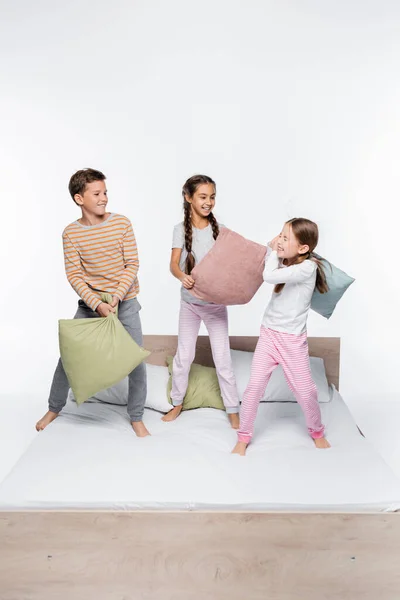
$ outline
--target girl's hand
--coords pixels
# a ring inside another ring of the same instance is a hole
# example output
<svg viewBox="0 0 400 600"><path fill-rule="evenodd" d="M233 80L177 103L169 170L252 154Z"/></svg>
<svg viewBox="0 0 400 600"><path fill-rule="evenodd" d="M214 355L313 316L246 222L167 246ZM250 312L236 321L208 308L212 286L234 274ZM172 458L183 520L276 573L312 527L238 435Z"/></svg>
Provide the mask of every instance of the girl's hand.
<svg viewBox="0 0 400 600"><path fill-rule="evenodd" d="M184 274L182 278L181 277L181 281L183 285L186 289L191 289L194 285L195 281L193 279L190 275Z"/></svg>
<svg viewBox="0 0 400 600"><path fill-rule="evenodd" d="M281 235L277 235L273 240L268 243L268 247L269 245L273 251L277 251L278 247L278 243L280 236Z"/></svg>

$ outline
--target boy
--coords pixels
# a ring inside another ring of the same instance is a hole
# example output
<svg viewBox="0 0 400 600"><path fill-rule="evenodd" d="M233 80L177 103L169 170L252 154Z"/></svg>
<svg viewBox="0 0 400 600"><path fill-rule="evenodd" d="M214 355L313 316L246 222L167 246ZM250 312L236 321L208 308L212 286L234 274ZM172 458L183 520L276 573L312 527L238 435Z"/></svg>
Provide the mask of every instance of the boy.
<svg viewBox="0 0 400 600"><path fill-rule="evenodd" d="M82 209L82 217L65 228L63 235L64 259L67 278L71 285L80 297L75 318L107 317L110 312L115 312L115 308L119 303L118 318L137 344L142 345L142 333L139 312L141 307L137 299L139 285L137 277L139 262L135 238L130 221L122 215L106 212L106 208L108 200L104 174L94 169L84 169L75 173L71 178L69 184L69 191L74 201ZM142 421L147 390L146 369L142 362L129 376L128 412L134 432L139 437L144 437L150 434ZM69 387L68 381L60 358L54 375L49 398L49 410L35 426L38 431L42 430L56 418L66 403ZM101 292L109 292L113 297L111 305L101 302Z"/></svg>

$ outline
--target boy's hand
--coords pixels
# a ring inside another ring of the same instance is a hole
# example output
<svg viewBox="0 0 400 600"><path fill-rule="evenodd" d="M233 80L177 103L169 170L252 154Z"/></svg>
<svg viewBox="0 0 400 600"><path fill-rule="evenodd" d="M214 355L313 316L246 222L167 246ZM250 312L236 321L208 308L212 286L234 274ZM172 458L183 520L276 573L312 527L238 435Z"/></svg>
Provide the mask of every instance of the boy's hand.
<svg viewBox="0 0 400 600"><path fill-rule="evenodd" d="M183 285L186 289L191 289L194 285L195 282L191 276L189 275L184 274L182 278L180 279Z"/></svg>
<svg viewBox="0 0 400 600"><path fill-rule="evenodd" d="M109 304L103 302L98 305L96 312L102 317L106 317L111 313L115 313L115 308Z"/></svg>
<svg viewBox="0 0 400 600"><path fill-rule="evenodd" d="M117 306L120 300L119 299L117 296L113 296L112 298L112 302L111 302L110 306L115 307Z"/></svg>

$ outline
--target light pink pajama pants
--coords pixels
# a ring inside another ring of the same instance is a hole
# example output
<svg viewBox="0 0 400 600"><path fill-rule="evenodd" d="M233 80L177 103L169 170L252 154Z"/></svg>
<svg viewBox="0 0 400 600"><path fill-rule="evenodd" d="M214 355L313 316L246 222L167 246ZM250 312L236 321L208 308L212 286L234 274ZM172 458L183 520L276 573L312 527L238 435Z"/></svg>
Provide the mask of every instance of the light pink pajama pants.
<svg viewBox="0 0 400 600"><path fill-rule="evenodd" d="M263 396L273 370L281 364L289 387L303 410L309 434L313 438L320 438L324 436L324 427L321 421L321 415L318 402L316 386L311 375L307 337L306 333L297 335L274 331L262 326L252 363L250 380L243 397L240 413L240 428L238 432L239 441L249 443L253 433L254 424L259 403Z"/></svg>
<svg viewBox="0 0 400 600"><path fill-rule="evenodd" d="M223 400L227 413L239 413L239 400L231 358L229 340L227 308L221 305L210 304L202 305L189 303L182 300L180 309L179 324L178 347L173 363L173 376L171 398L174 406L181 405L187 390L190 367L195 357L196 344L201 322L203 321L208 331L215 366Z"/></svg>

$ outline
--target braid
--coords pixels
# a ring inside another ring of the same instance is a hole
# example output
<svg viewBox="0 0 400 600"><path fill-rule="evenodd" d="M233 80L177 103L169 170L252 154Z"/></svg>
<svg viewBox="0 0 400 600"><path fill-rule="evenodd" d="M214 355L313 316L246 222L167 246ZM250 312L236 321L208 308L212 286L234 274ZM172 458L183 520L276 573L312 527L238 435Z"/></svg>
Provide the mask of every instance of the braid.
<svg viewBox="0 0 400 600"><path fill-rule="evenodd" d="M213 236L214 240L216 240L219 234L219 226L217 221L215 217L212 212L211 212L208 217L208 219L212 228L213 232Z"/></svg>
<svg viewBox="0 0 400 600"><path fill-rule="evenodd" d="M191 203L184 201L184 221L185 243L185 248L187 252L187 257L185 263L185 271L189 276L195 265L195 261L194 257L192 253L192 238L193 232L192 228L191 211Z"/></svg>
<svg viewBox="0 0 400 600"><path fill-rule="evenodd" d="M215 182L209 177L205 175L194 175L186 181L182 189L184 216L185 248L187 253L187 257L185 263L185 271L189 276L195 265L195 259L192 252L193 233L192 222L192 208L190 202L188 202L186 198L192 198L199 185L204 184L211 184L215 187ZM214 240L218 237L219 231L218 224L213 214L211 212L208 218L212 228Z"/></svg>
<svg viewBox="0 0 400 600"><path fill-rule="evenodd" d="M326 275L322 265L322 261L318 256L318 258L313 254L312 259L317 264L316 283L316 288L321 294L329 292L329 287L327 283ZM328 261L324 261L329 265L332 271L332 267Z"/></svg>
<svg viewBox="0 0 400 600"><path fill-rule="evenodd" d="M278 293L277 294L281 292L285 285L285 283L280 283L282 284L276 284L274 288L274 293Z"/></svg>

